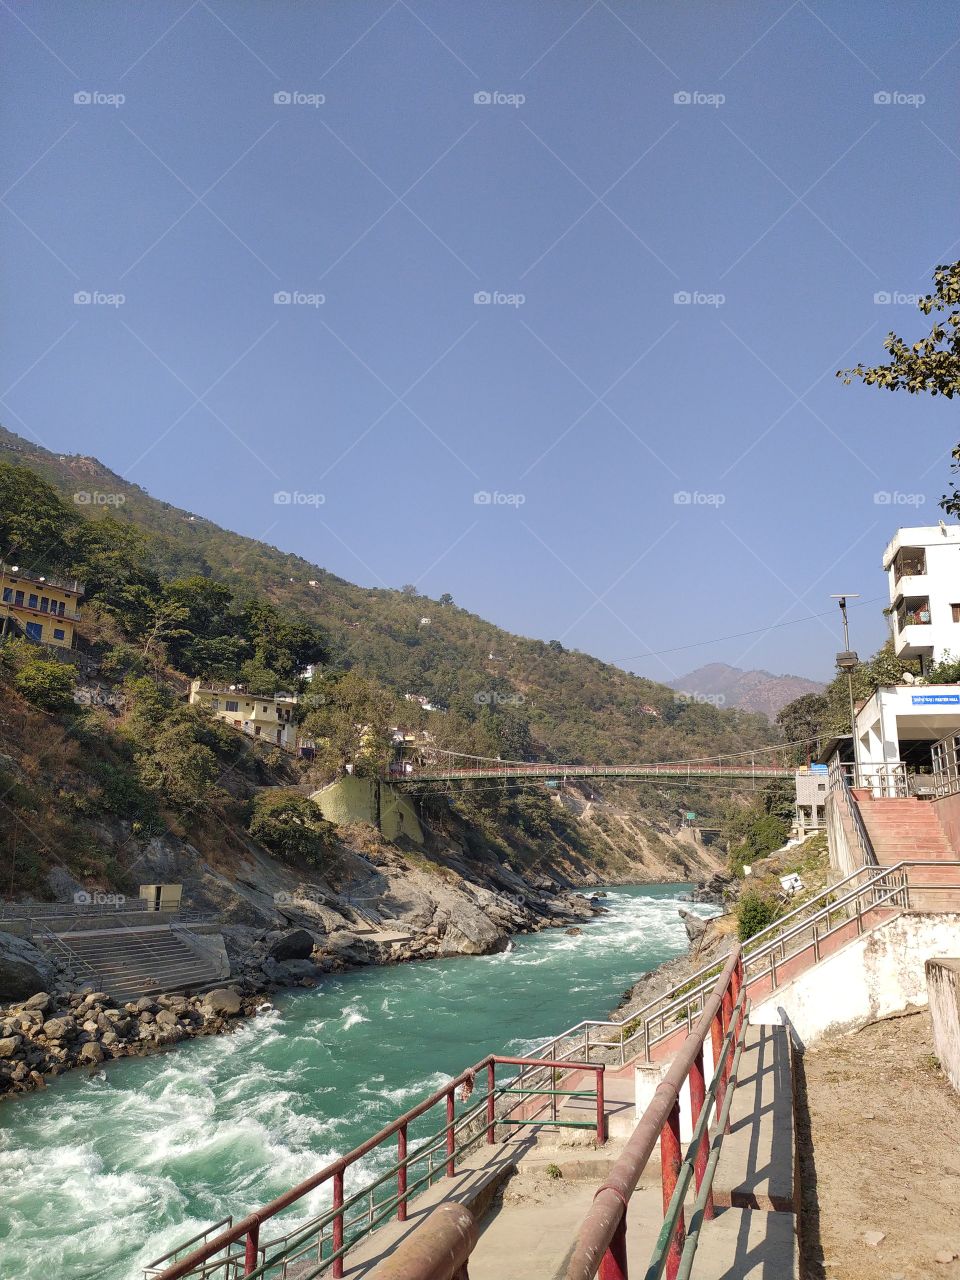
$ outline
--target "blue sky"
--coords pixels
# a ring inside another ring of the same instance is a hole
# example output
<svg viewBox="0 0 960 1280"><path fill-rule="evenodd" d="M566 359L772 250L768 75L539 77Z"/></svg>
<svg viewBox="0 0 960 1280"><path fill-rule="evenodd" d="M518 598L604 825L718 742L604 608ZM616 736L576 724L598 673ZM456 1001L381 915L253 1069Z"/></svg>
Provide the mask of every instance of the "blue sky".
<svg viewBox="0 0 960 1280"><path fill-rule="evenodd" d="M852 614L854 644L868 653L883 640L881 550L898 525L935 523L957 429L951 405L842 386L834 370L878 355L888 329L919 336L925 321L905 298L928 290L932 266L958 257L955 116L960 20L948 5L850 2L696 4L394 0L306 4L202 0L4 4L2 253L7 287L0 420L54 450L92 454L157 496L306 557L353 581L440 593L510 629L588 651L660 680L713 660L828 677L839 635L833 616L734 640L696 643L829 611L831 591L859 591L868 603Z"/></svg>

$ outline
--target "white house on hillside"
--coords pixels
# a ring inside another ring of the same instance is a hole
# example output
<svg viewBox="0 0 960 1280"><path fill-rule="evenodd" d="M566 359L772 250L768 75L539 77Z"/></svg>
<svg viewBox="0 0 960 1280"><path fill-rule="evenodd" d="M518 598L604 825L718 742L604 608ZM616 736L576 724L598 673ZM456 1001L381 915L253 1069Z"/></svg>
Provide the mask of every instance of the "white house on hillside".
<svg viewBox="0 0 960 1280"><path fill-rule="evenodd" d="M960 525L940 523L934 526L900 528L884 551L883 566L888 575L894 645L898 657L919 658L924 672L948 653L960 659Z"/></svg>

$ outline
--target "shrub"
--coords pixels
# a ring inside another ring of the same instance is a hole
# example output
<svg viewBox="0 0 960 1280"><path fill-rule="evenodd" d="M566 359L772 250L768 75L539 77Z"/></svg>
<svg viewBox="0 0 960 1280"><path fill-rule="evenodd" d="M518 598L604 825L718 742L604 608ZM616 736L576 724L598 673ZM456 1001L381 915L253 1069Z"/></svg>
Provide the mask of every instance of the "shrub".
<svg viewBox="0 0 960 1280"><path fill-rule="evenodd" d="M30 658L22 665L14 678L14 686L33 705L48 711L64 711L74 709L73 692L75 673L71 666L40 658Z"/></svg>
<svg viewBox="0 0 960 1280"><path fill-rule="evenodd" d="M738 902L736 910L739 939L743 942L756 935L775 921L779 913L777 905L755 889L751 889L743 893Z"/></svg>
<svg viewBox="0 0 960 1280"><path fill-rule="evenodd" d="M333 825L325 820L315 804L299 792L278 788L271 788L257 794L253 804L253 812L248 828L252 837L277 856L285 860L300 859L319 865L330 843Z"/></svg>

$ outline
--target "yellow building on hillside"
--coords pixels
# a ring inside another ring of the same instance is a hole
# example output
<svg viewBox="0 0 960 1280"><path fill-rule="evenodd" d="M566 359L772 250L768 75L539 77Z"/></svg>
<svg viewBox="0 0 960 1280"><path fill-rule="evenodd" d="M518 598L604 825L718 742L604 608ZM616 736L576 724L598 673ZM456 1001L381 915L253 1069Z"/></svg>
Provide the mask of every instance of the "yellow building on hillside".
<svg viewBox="0 0 960 1280"><path fill-rule="evenodd" d="M79 602L83 597L83 584L25 573L15 566L3 566L0 570L0 636L18 635L33 641L61 648L72 648L74 641L74 624L80 620Z"/></svg>
<svg viewBox="0 0 960 1280"><path fill-rule="evenodd" d="M201 706L217 718L255 738L260 738L272 744L295 750L297 743L297 727L294 715L299 698L289 693L279 693L275 695L255 695L246 691L240 686L226 686L195 679L191 682L190 703Z"/></svg>

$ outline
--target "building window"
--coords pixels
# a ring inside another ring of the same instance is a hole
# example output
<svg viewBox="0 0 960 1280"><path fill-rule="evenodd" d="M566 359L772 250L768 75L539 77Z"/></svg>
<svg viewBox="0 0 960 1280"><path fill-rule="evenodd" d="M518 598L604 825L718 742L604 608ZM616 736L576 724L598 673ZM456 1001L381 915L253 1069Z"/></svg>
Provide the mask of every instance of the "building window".
<svg viewBox="0 0 960 1280"><path fill-rule="evenodd" d="M213 713L219 712L220 706L218 698L213 698L210 704L210 708Z"/></svg>
<svg viewBox="0 0 960 1280"><path fill-rule="evenodd" d="M46 597L41 597L40 602L40 611L45 613L48 612L49 606L49 599Z"/></svg>
<svg viewBox="0 0 960 1280"><path fill-rule="evenodd" d="M65 638L65 633L64 629L60 628L54 628L53 632L53 636L55 640L63 641Z"/></svg>
<svg viewBox="0 0 960 1280"><path fill-rule="evenodd" d="M3 593L2 598L4 602L8 603L12 601L13 595L12 588L7 587L3 589Z"/></svg>
<svg viewBox="0 0 960 1280"><path fill-rule="evenodd" d="M225 703L225 710L228 712L234 713L238 712L239 706L238 701L232 700L227 700Z"/></svg>
<svg viewBox="0 0 960 1280"><path fill-rule="evenodd" d="M62 617L64 616L65 606L64 602L60 601L58 605L58 616Z"/></svg>
<svg viewBox="0 0 960 1280"><path fill-rule="evenodd" d="M951 605L952 617L952 621L956 623L960 622L960 604L955 603Z"/></svg>
<svg viewBox="0 0 960 1280"><path fill-rule="evenodd" d="M42 624L37 622L27 622L25 628L27 637L33 640L40 641L42 638Z"/></svg>
<svg viewBox="0 0 960 1280"><path fill-rule="evenodd" d="M24 592L21 590L16 590L14 602L15 606L22 606L24 602Z"/></svg>
<svg viewBox="0 0 960 1280"><path fill-rule="evenodd" d="M28 600L28 607L35 610L38 606L38 595L31 593Z"/></svg>

